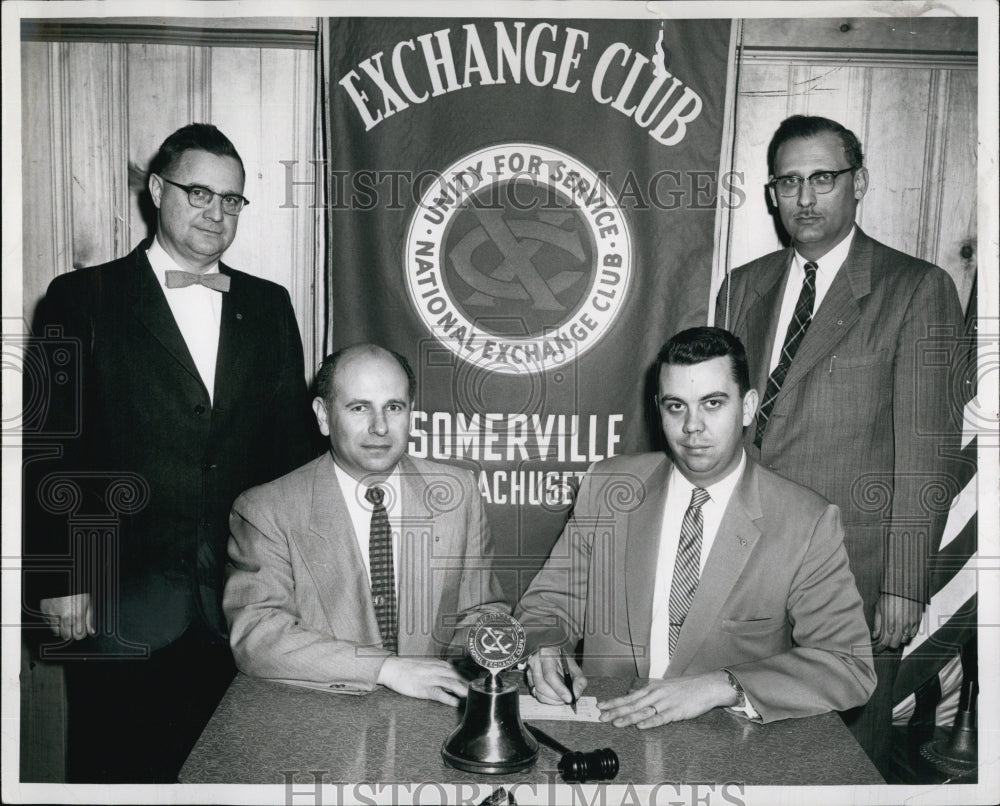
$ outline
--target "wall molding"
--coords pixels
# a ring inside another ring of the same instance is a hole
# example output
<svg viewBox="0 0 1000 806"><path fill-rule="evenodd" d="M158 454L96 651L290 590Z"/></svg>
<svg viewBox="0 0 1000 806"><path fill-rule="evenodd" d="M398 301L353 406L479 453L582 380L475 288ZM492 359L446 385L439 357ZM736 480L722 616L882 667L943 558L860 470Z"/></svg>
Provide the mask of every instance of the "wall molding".
<svg viewBox="0 0 1000 806"><path fill-rule="evenodd" d="M174 24L117 22L81 22L53 19L37 20L21 20L21 41L50 42L95 42L102 43L119 42L129 44L137 43L205 47L276 48L316 50L318 33L313 29L226 28L209 26L195 27Z"/></svg>
<svg viewBox="0 0 1000 806"><path fill-rule="evenodd" d="M928 51L884 51L878 52L832 49L825 51L744 46L742 57L748 61L777 63L791 65L821 66L831 64L870 67L915 68L978 69L978 53L956 53Z"/></svg>

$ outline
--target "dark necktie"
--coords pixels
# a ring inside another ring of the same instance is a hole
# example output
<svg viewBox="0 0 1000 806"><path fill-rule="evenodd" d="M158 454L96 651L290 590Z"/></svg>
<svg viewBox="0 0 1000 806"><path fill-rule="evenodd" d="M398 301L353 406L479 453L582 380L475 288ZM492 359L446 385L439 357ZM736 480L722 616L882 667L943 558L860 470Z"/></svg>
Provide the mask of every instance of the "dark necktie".
<svg viewBox="0 0 1000 806"><path fill-rule="evenodd" d="M770 374L758 415L754 441L756 446L760 448L769 417L793 359L811 322L815 300L815 286L817 263L807 262L804 266L805 276L795 309L787 330L781 354L778 363Z"/></svg>
<svg viewBox="0 0 1000 806"><path fill-rule="evenodd" d="M167 288L181 288L196 284L221 292L226 292L230 291L231 278L227 275L217 272L212 272L204 274L177 270L165 270L165 284Z"/></svg>
<svg viewBox="0 0 1000 806"><path fill-rule="evenodd" d="M699 581L701 552L703 532L703 519L702 506L711 498L705 489L695 487L692 491L691 500L683 518L669 597L669 654L673 656L678 637L693 599Z"/></svg>
<svg viewBox="0 0 1000 806"><path fill-rule="evenodd" d="M397 652L397 613L391 533L387 511L384 505L385 490L373 485L365 492L365 497L373 506L370 528L369 557L372 601L382 638L383 647L393 653Z"/></svg>

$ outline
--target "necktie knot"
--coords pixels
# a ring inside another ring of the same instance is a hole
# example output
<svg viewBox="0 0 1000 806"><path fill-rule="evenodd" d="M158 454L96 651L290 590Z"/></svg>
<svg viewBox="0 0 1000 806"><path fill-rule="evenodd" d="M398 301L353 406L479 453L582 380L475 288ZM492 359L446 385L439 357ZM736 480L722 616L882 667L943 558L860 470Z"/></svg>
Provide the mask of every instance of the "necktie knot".
<svg viewBox="0 0 1000 806"><path fill-rule="evenodd" d="M818 266L815 262L809 261L804 264L805 278L806 282L811 286L814 286L815 282L816 274L818 270Z"/></svg>
<svg viewBox="0 0 1000 806"><path fill-rule="evenodd" d="M166 270L165 275L165 284L167 288L182 288L197 284L221 292L226 292L230 291L231 278L227 275L218 272L200 273L177 270Z"/></svg>
<svg viewBox="0 0 1000 806"><path fill-rule="evenodd" d="M692 491L691 501L690 502L689 507L695 509L700 509L710 498L710 496L706 490L696 486Z"/></svg>
<svg viewBox="0 0 1000 806"><path fill-rule="evenodd" d="M377 507L382 505L384 500L385 494L384 490L380 486L374 485L367 489L364 496L368 502Z"/></svg>

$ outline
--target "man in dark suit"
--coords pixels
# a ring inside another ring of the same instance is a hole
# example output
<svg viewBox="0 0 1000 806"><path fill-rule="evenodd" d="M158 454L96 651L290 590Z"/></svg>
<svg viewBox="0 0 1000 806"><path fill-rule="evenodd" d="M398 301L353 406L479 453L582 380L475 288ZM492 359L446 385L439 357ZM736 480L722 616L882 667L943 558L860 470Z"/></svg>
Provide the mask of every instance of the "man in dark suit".
<svg viewBox="0 0 1000 806"><path fill-rule="evenodd" d="M529 659L528 680L536 699L548 703L569 702L572 694L563 683L559 654L567 656L576 695L585 690L587 674L646 679L627 695L598 703L602 721L648 728L698 716L715 707L728 706L763 722L858 706L867 699L875 684L861 602L845 553L839 511L816 494L763 468L747 457L742 444L744 427L754 419L758 394L750 386L744 347L729 331L701 326L678 333L659 352L657 405L671 458L659 453L615 457L593 465L582 481L571 518L541 571L536 575L515 610L535 650ZM583 638L582 669L570 658Z"/></svg>
<svg viewBox="0 0 1000 806"><path fill-rule="evenodd" d="M167 137L149 167L148 188L158 212L156 235L122 259L56 277L39 309L36 334L76 344L76 358L66 366L51 363L51 377L68 376L52 385L43 432L57 436L61 457L26 468L26 589L62 645L44 645L45 656L67 658L69 781L171 782L234 674L220 603L229 507L240 491L284 473L313 454L300 338L287 292L277 285L227 267L219 260L234 238L243 204L244 166L232 143L215 126L191 123ZM111 524L104 532L80 526L96 516Z"/></svg>
<svg viewBox="0 0 1000 806"><path fill-rule="evenodd" d="M455 705L467 692L467 681L446 659L463 656L467 630L487 609L508 609L492 570L493 545L482 499L471 471L406 456L415 379L406 358L374 345L355 345L326 357L318 374L314 410L322 433L330 438L330 451L284 477L243 493L233 506L224 607L231 629L231 643L238 668L247 674L339 693L365 694L382 685L409 696Z"/></svg>
<svg viewBox="0 0 1000 806"><path fill-rule="evenodd" d="M747 436L747 451L765 466L815 490L839 507L844 518L846 551L862 597L874 647L878 688L866 707L847 716L848 724L875 764L886 775L890 755L892 688L903 645L916 634L928 596L928 559L940 542L946 511L947 470L939 447L958 425L948 387L947 361L929 360L929 350L960 334L961 312L953 281L943 270L872 240L855 225L855 212L869 185L859 139L840 124L825 118L794 116L781 123L768 148L769 195L791 240L791 248L775 252L733 271L719 293L716 323L728 327L745 342L761 408Z"/></svg>

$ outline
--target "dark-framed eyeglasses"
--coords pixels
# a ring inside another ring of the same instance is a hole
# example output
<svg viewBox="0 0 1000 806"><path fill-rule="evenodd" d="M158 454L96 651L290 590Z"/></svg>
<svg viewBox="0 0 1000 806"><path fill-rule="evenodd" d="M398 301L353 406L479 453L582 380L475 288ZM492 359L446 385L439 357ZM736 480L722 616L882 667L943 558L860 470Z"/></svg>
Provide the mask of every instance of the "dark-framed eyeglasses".
<svg viewBox="0 0 1000 806"><path fill-rule="evenodd" d="M160 175L162 180L186 192L190 205L196 208L204 208L210 205L217 194L221 199L221 208L224 214L235 216L239 214L243 207L251 202L240 194L222 194L200 185L183 185Z"/></svg>
<svg viewBox="0 0 1000 806"><path fill-rule="evenodd" d="M806 178L796 175L786 175L775 177L768 183L781 197L788 197L797 195L804 183L808 183L815 193L820 194L830 193L835 184L838 176L857 169L850 167L845 169L834 171L818 171L811 174Z"/></svg>

